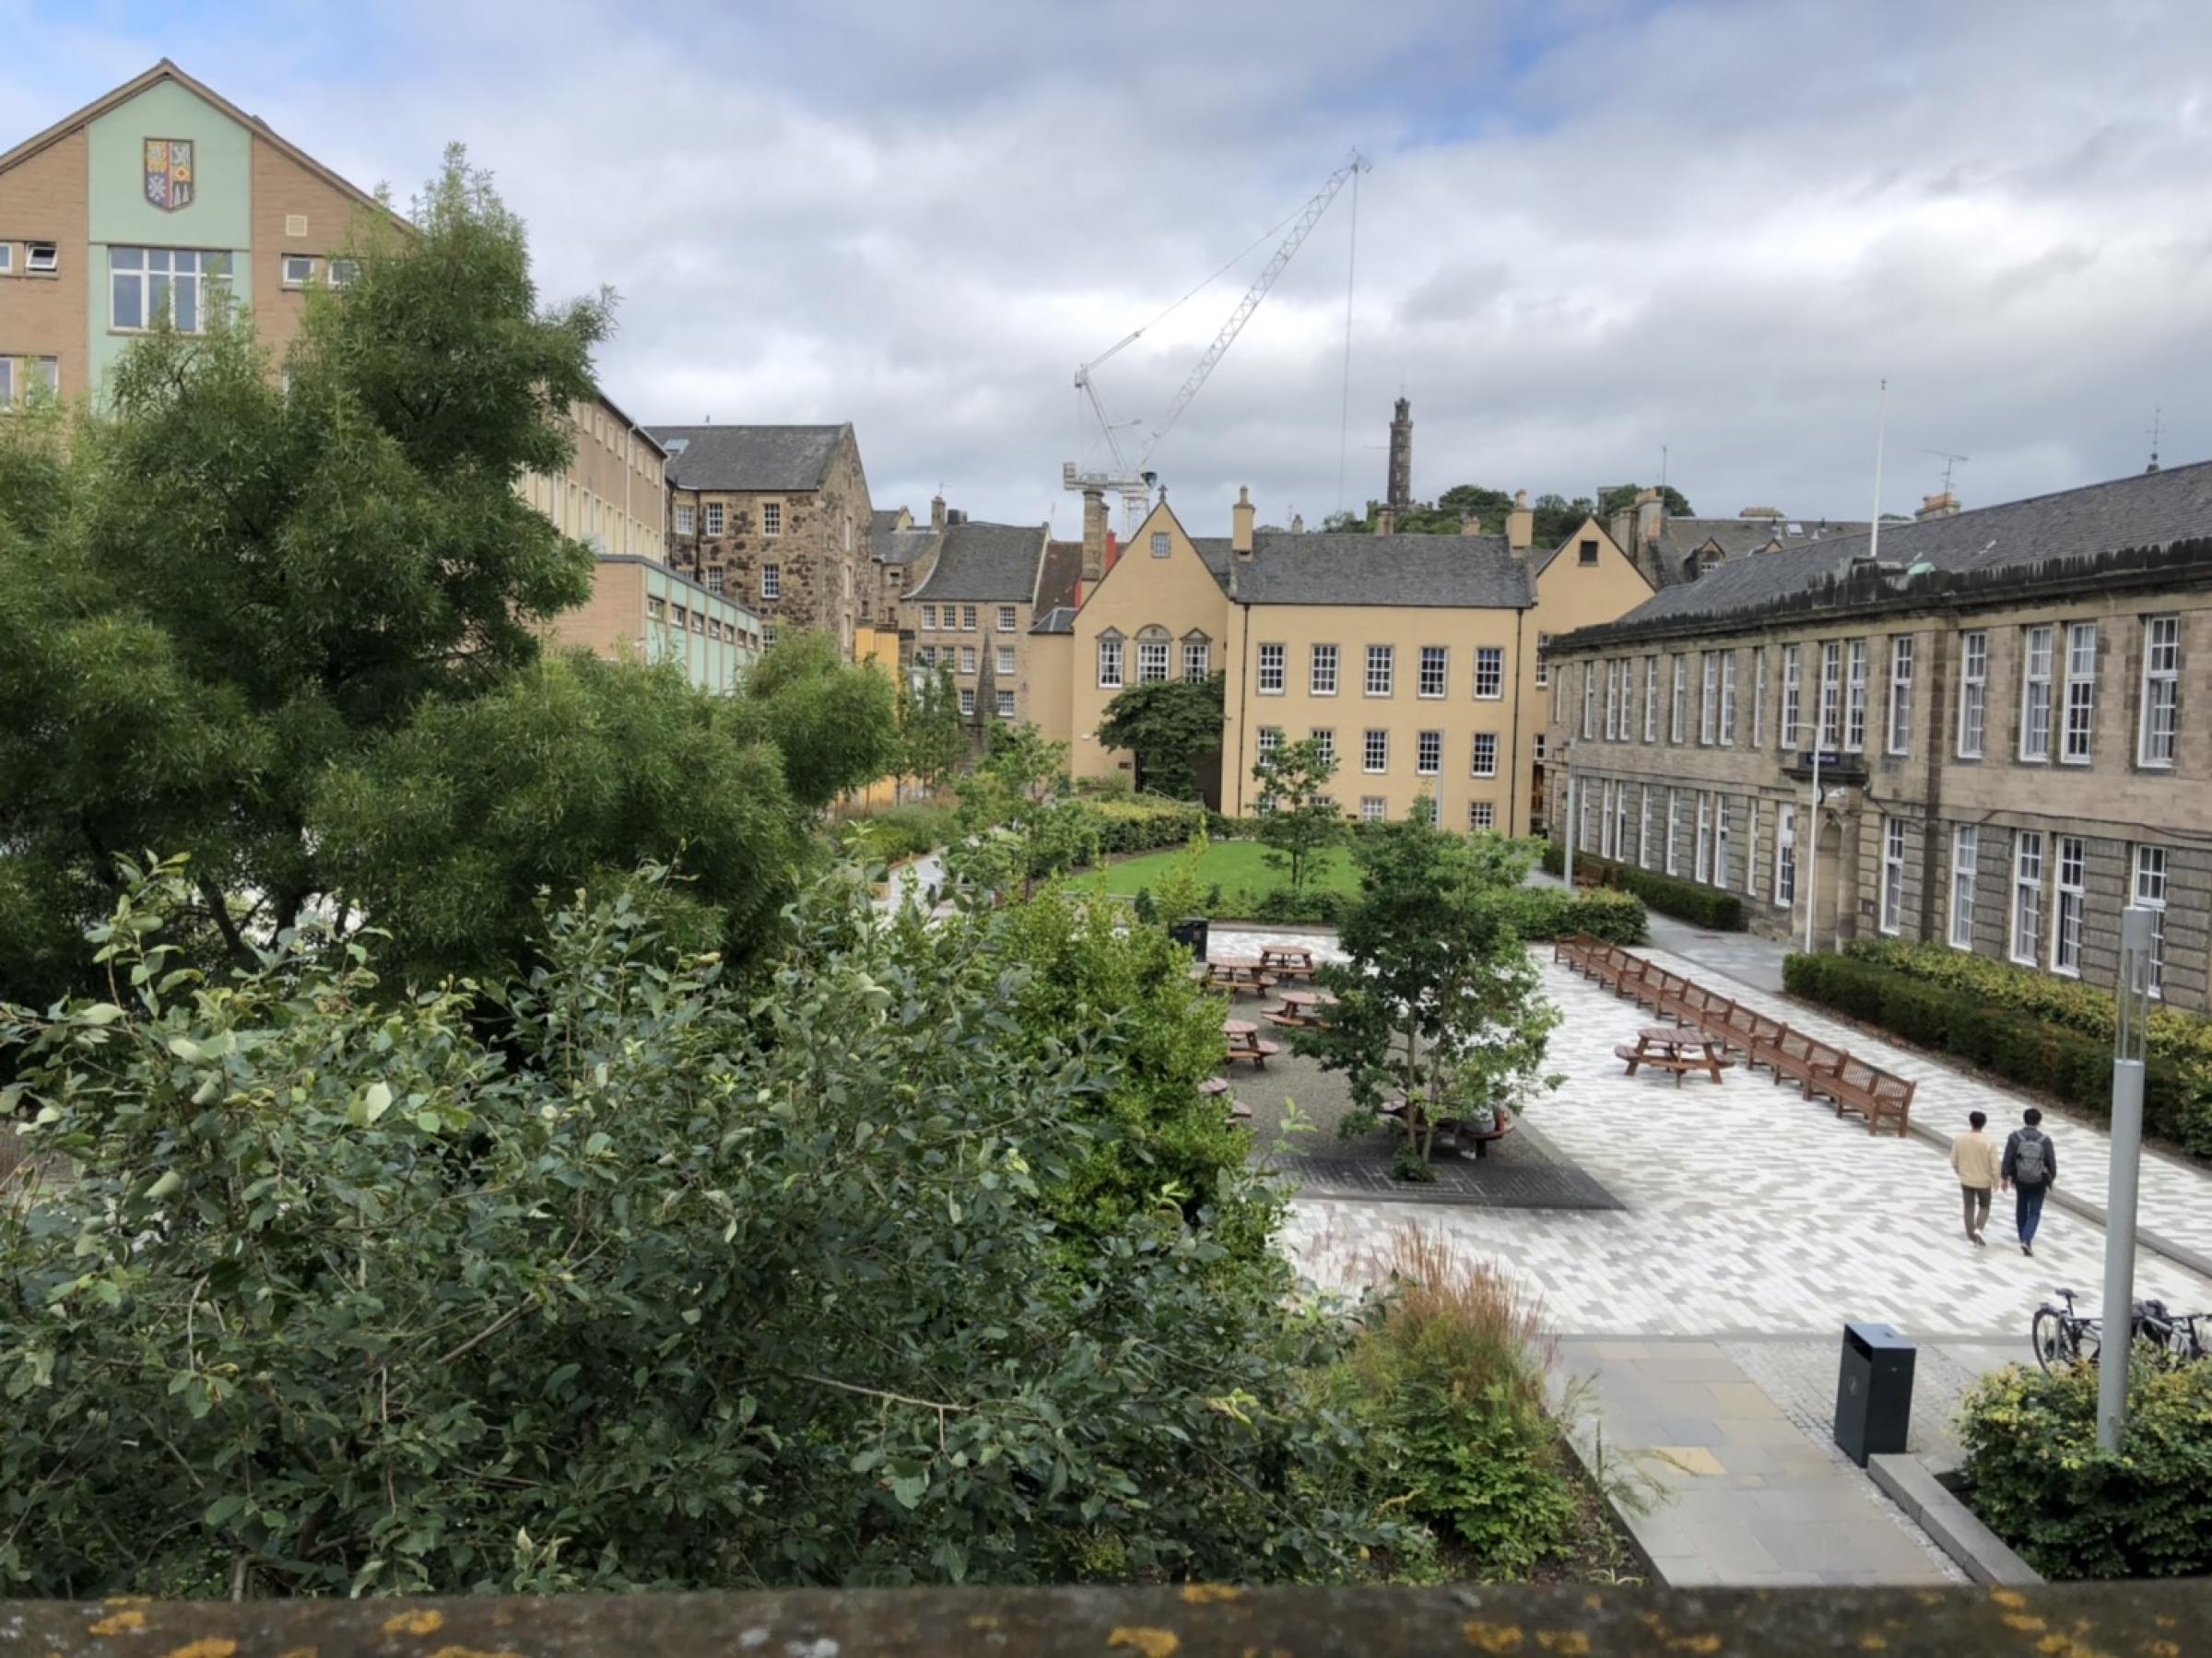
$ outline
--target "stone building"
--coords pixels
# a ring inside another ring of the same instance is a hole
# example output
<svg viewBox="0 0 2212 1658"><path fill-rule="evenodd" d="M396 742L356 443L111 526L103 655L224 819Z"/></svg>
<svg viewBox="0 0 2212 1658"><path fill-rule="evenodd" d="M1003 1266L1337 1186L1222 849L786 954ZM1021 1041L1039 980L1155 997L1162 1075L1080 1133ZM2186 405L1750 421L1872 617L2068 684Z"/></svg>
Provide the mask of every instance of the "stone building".
<svg viewBox="0 0 2212 1658"><path fill-rule="evenodd" d="M1829 946L1866 934L1929 940L2109 986L2114 975L2120 911L2132 900L2160 912L2160 994L2176 1005L2206 1011L2212 945L2212 722L2205 707L2212 661L2212 464L2196 464L1967 512L1941 498L1878 535L1833 536L1732 560L1663 591L1618 620L1553 641L1556 707L1549 745L1571 771L1574 814L1557 787L1549 800L1551 832L1592 851L1740 894L1754 931L1800 940ZM1811 794L1814 755L1821 757L1820 801Z"/></svg>
<svg viewBox="0 0 2212 1658"><path fill-rule="evenodd" d="M853 426L729 426L703 425L654 426L650 434L668 453L670 561L711 590L739 599L761 617L771 643L779 627L817 629L829 633L846 660L853 659L856 629L879 611L881 575L871 559L874 514Z"/></svg>
<svg viewBox="0 0 2212 1658"><path fill-rule="evenodd" d="M992 719L1041 723L1031 681L1031 629L1039 613L1040 585L1046 580L1049 528L972 522L956 512L947 513L935 551L900 605L900 631L911 637L912 665L924 670L951 666L963 714L979 725Z"/></svg>
<svg viewBox="0 0 2212 1658"><path fill-rule="evenodd" d="M917 524L907 508L877 509L872 515L871 542L874 578L871 622L877 628L896 633L900 628L900 607L906 594L935 557L944 527L946 509L941 495L933 503L933 517L928 524Z"/></svg>
<svg viewBox="0 0 2212 1658"><path fill-rule="evenodd" d="M1648 488L1638 492L1630 504L1613 512L1607 530L1615 544L1629 553L1654 588L1695 580L1719 564L1758 554L1776 552L1834 536L1865 534L1867 523L1794 518L1772 507L1746 507L1734 519L1668 515L1661 490Z"/></svg>

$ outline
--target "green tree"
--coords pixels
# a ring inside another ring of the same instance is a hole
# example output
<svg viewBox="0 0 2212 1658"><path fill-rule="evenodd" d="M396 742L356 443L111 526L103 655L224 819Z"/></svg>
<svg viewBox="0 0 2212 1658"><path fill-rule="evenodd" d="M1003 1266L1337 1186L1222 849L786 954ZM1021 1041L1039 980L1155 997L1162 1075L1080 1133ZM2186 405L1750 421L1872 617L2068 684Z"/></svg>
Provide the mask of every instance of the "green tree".
<svg viewBox="0 0 2212 1658"><path fill-rule="evenodd" d="M877 667L846 665L827 633L806 631L787 636L769 649L746 677L740 704L744 724L771 741L782 755L786 780L795 803L816 812L887 774L897 762L896 688L889 676Z"/></svg>
<svg viewBox="0 0 2212 1658"><path fill-rule="evenodd" d="M1293 892L1303 891L1318 853L1344 839L1347 827L1341 807L1325 793L1336 769L1335 759L1315 738L1281 745L1260 755L1252 771L1260 805L1256 836L1268 849L1268 863L1284 873Z"/></svg>
<svg viewBox="0 0 2212 1658"><path fill-rule="evenodd" d="M1186 801L1200 798L1197 761L1218 747L1224 724L1225 674L1218 671L1203 680L1170 679L1130 687L1116 695L1107 706L1097 734L1101 746L1133 754L1136 789Z"/></svg>
<svg viewBox="0 0 2212 1658"><path fill-rule="evenodd" d="M996 723L989 728L986 753L959 782L960 839L946 849L947 873L994 895L1030 897L1039 876L1077 867L1096 855L1096 830L1088 812L1069 794L1066 743L1047 742L1034 724Z"/></svg>
<svg viewBox="0 0 2212 1658"><path fill-rule="evenodd" d="M374 981L375 946L278 957L218 986L168 954L166 924L189 896L175 866L125 890L100 943L117 999L0 1017L37 1121L29 1141L71 1171L0 1206L0 1587L19 1595L432 1593L963 1582L1347 1580L1419 1555L1425 1538L1365 1470L1371 1447L1349 1420L1313 1408L1310 1378L1346 1351L1347 1325L1298 1306L1288 1265L1272 1247L1240 1247L1212 1217L1238 1211L1265 1230L1271 1202L1192 1107L1216 1039L1157 933L1124 941L1081 911L879 922L854 871L839 870L795 902L791 947L766 976L671 952L653 885L548 912L536 971L494 1002L457 990L388 1002Z"/></svg>
<svg viewBox="0 0 2212 1658"><path fill-rule="evenodd" d="M1483 531L1493 534L1503 533L1506 515L1512 509L1512 498L1507 491L1463 483L1448 488L1438 497L1437 509L1450 514L1456 523L1471 516L1478 518Z"/></svg>
<svg viewBox="0 0 2212 1658"><path fill-rule="evenodd" d="M1589 497L1565 498L1556 493L1545 493L1531 504L1532 546L1541 548L1555 547L1579 528L1585 519L1593 515L1593 504Z"/></svg>
<svg viewBox="0 0 2212 1658"><path fill-rule="evenodd" d="M973 750L968 729L959 713L958 691L949 665L942 665L900 687L900 751L899 770L933 794L948 782L970 758Z"/></svg>
<svg viewBox="0 0 2212 1658"><path fill-rule="evenodd" d="M1601 500L1601 515L1606 517L1632 506L1636 496L1647 486L1630 483L1606 488ZM1660 486L1661 499L1667 515L1671 517L1688 517L1695 515L1690 504L1678 489L1670 485Z"/></svg>
<svg viewBox="0 0 2212 1658"><path fill-rule="evenodd" d="M1512 1107L1536 1080L1557 1011L1542 995L1540 972L1495 896L1518 886L1534 858L1531 844L1495 836L1462 838L1431 827L1418 811L1411 819L1372 827L1355 842L1361 890L1339 934L1347 960L1319 969L1316 981L1338 999L1327 1028L1297 1032L1299 1049L1348 1077L1356 1107L1340 1123L1347 1135L1371 1130L1383 1105L1400 1100L1398 1169L1408 1178L1426 1179L1437 1124Z"/></svg>

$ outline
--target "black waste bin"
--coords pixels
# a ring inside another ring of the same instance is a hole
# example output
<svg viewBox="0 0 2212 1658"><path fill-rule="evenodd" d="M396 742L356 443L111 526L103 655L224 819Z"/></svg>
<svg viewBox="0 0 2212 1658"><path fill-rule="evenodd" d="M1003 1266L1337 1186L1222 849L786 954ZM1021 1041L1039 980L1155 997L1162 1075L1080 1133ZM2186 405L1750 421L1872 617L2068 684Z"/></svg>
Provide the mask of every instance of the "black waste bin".
<svg viewBox="0 0 2212 1658"><path fill-rule="evenodd" d="M1894 1327L1885 1323L1852 1323L1845 1325L1833 1433L1836 1443L1862 1468L1871 1454L1903 1452L1907 1446L1916 1348Z"/></svg>
<svg viewBox="0 0 2212 1658"><path fill-rule="evenodd" d="M1206 917L1194 917L1182 920L1170 925L1168 931L1171 938L1189 948L1196 960L1203 961L1207 958L1209 923Z"/></svg>

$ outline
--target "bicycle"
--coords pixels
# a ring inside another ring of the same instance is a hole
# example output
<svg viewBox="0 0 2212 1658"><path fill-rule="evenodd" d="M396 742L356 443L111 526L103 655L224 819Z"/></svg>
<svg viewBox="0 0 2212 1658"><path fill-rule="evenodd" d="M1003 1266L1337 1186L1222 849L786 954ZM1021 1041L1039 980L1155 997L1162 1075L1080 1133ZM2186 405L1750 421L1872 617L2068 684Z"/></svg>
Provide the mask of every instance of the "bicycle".
<svg viewBox="0 0 2212 1658"><path fill-rule="evenodd" d="M2103 1335L2101 1318L2083 1315L2075 1311L2075 1291L2061 1286L2055 1291L2058 1301L2046 1301L2031 1319L2030 1342L2040 1366L2047 1371L2063 1365L2098 1364ZM2207 1346L2199 1323L2212 1322L2212 1314L2172 1314L2159 1299L2147 1298L2134 1304L2130 1323L2131 1338L2151 1343L2155 1361L2171 1368L2206 1358Z"/></svg>

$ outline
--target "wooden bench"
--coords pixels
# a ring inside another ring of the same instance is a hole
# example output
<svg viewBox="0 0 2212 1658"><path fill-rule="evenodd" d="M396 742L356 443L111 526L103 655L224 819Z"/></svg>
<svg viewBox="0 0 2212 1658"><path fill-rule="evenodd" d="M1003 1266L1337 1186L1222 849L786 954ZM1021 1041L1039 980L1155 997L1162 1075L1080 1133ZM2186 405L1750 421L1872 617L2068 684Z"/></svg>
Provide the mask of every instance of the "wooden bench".
<svg viewBox="0 0 2212 1658"><path fill-rule="evenodd" d="M1878 1133L1885 1117L1895 1117L1900 1138L1908 1135L1910 1106L1917 1083L1890 1074L1847 1055L1844 1064L1823 1080L1823 1088L1834 1100L1839 1119L1848 1111L1865 1116L1870 1135Z"/></svg>
<svg viewBox="0 0 2212 1658"><path fill-rule="evenodd" d="M1756 1054L1760 1045L1779 1039L1784 1028L1780 1022L1737 1002L1729 1014L1724 1029L1713 1032L1724 1048L1743 1053L1747 1067L1756 1064Z"/></svg>
<svg viewBox="0 0 2212 1658"><path fill-rule="evenodd" d="M1250 1063L1257 1069L1264 1069L1266 1060L1280 1052L1280 1044L1265 1041L1258 1041L1246 1047L1227 1049L1226 1057L1230 1063Z"/></svg>
<svg viewBox="0 0 2212 1658"><path fill-rule="evenodd" d="M1682 976L1669 972L1663 974L1653 1005L1654 1012L1664 1017L1672 1017L1683 1023L1692 1022L1696 1010L1702 1006L1703 991Z"/></svg>
<svg viewBox="0 0 2212 1658"><path fill-rule="evenodd" d="M1844 1063L1849 1056L1843 1052L1785 1026L1775 1042L1759 1050L1758 1058L1771 1066L1776 1085L1785 1077L1797 1082L1806 1099L1829 1092L1824 1079Z"/></svg>

